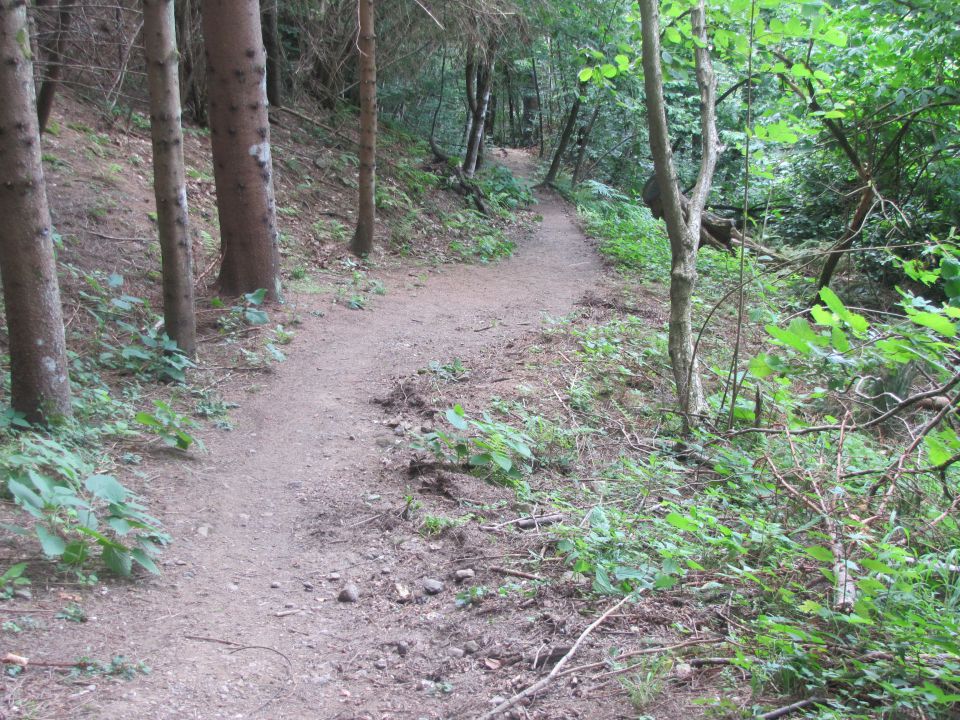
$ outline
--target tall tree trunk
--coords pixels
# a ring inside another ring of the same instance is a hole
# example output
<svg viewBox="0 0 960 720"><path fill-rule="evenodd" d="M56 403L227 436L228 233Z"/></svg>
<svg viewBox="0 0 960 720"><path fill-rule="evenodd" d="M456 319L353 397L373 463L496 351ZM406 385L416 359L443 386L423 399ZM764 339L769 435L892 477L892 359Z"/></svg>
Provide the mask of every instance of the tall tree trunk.
<svg viewBox="0 0 960 720"><path fill-rule="evenodd" d="M671 246L671 269L669 337L668 344L681 412L687 429L695 423L706 407L699 373L694 355L691 313L697 274L696 263L702 213L709 193L718 152L715 113L716 80L713 72L705 23L705 8L702 0L691 10L691 23L693 34L698 43L695 51L696 77L701 96L701 136L702 156L700 169L685 218L668 134L660 56L658 0L640 0L642 31L642 58L651 151L654 159L656 179L662 196L663 211Z"/></svg>
<svg viewBox="0 0 960 720"><path fill-rule="evenodd" d="M0 0L0 96L4 100L0 107L0 166L5 170L0 189L0 271L8 330L11 365L11 405L30 421L43 422L72 414L64 332L52 238L52 232L43 174L33 74L28 37L26 5L22 0Z"/></svg>
<svg viewBox="0 0 960 720"><path fill-rule="evenodd" d="M262 7L263 38L267 60L266 90L269 104L275 107L282 107L282 91L283 87L282 78L281 47L280 43L278 19L278 0L263 0Z"/></svg>
<svg viewBox="0 0 960 720"><path fill-rule="evenodd" d="M183 106L194 122L205 127L208 122L203 90L201 89L202 67L198 67L197 59L195 55L193 37L195 20L192 0L175 0L176 34L180 59L180 95Z"/></svg>
<svg viewBox="0 0 960 720"><path fill-rule="evenodd" d="M539 153L538 158L543 159L545 152L544 121L543 114L543 104L541 90L536 67L536 60L532 57L532 73L534 85L536 93L537 105L537 111L539 127Z"/></svg>
<svg viewBox="0 0 960 720"><path fill-rule="evenodd" d="M578 151L577 158L572 178L572 182L574 186L578 185L582 179L582 175L586 153L592 131L602 107L598 104L595 108L587 125L583 129L578 141Z"/></svg>
<svg viewBox="0 0 960 720"><path fill-rule="evenodd" d="M445 77L446 55L446 46L444 45L442 51L442 60L440 74L440 85L438 102L433 115L431 125L429 136L429 142L431 147L434 145L436 128L438 118L444 99Z"/></svg>
<svg viewBox="0 0 960 720"><path fill-rule="evenodd" d="M183 155L183 143L174 6L174 0L143 0L143 27L150 100L155 192L162 263L164 320L166 332L188 356L196 353L196 331L192 258Z"/></svg>
<svg viewBox="0 0 960 720"><path fill-rule="evenodd" d="M49 55L46 59L47 69L37 100L37 109L40 133L45 130L51 113L60 75L62 71L66 38L72 18L73 0L62 0L59 4L57 24L54 36L49 49Z"/></svg>
<svg viewBox="0 0 960 720"><path fill-rule="evenodd" d="M486 117L491 93L492 79L494 71L494 60L495 44L492 39L487 50L487 57L478 62L479 71L472 117L462 169L465 176L469 178L473 177L477 168L486 124Z"/></svg>
<svg viewBox="0 0 960 720"><path fill-rule="evenodd" d="M376 68L375 53L376 45L374 0L359 0L359 34L360 100L361 106L360 117L359 188L358 221L351 247L352 252L359 256L369 255L373 248L375 217L375 198L377 118Z"/></svg>
<svg viewBox="0 0 960 720"><path fill-rule="evenodd" d="M273 301L280 298L279 259L267 102L265 87L266 61L262 40L258 0L202 0L202 22L206 51L211 139L221 236L222 261L218 282L219 290L229 297L265 288Z"/></svg>
<svg viewBox="0 0 960 720"><path fill-rule="evenodd" d="M559 171L563 156L567 148L574 129L582 102L580 92L583 88L582 84L578 87L578 91L570 110L565 126L562 132L550 167L546 176L543 181L543 185L550 185L555 182Z"/></svg>
<svg viewBox="0 0 960 720"><path fill-rule="evenodd" d="M517 134L517 127L515 115L515 102L513 85L512 80L512 74L510 70L510 63L504 63L505 84L507 100L507 109L510 142L510 146L516 146L518 141Z"/></svg>

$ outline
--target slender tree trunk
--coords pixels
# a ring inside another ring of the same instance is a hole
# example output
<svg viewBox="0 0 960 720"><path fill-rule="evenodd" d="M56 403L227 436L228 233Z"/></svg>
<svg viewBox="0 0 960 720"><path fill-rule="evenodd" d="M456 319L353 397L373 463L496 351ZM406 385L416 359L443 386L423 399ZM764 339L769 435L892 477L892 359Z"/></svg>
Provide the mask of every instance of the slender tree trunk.
<svg viewBox="0 0 960 720"><path fill-rule="evenodd" d="M143 0L143 30L150 99L155 193L163 275L164 319L166 332L187 355L194 356L196 351L196 331L192 258L184 167L178 71L178 56L175 32L174 0Z"/></svg>
<svg viewBox="0 0 960 720"><path fill-rule="evenodd" d="M0 272L8 331L11 368L11 405L30 421L43 422L72 414L64 332L52 238L52 232L43 174L33 74L28 37L26 5L22 0L0 0L0 98L0 166L5 170L0 189Z"/></svg>
<svg viewBox="0 0 960 720"><path fill-rule="evenodd" d="M272 301L280 298L279 259L267 102L265 86L266 60L262 40L258 0L202 0L202 21L206 51L211 137L221 236L222 262L217 286L224 295L234 296L264 288Z"/></svg>
<svg viewBox="0 0 960 720"><path fill-rule="evenodd" d="M37 108L40 133L45 130L51 113L60 75L62 71L66 38L72 18L73 0L60 0L56 31L50 47L47 62L46 76L42 84L37 100Z"/></svg>
<svg viewBox="0 0 960 720"><path fill-rule="evenodd" d="M829 286L839 262L861 232L873 206L875 193L872 185L867 185L861 192L859 201L845 233L832 252L827 256L817 282L817 293L814 302L819 302L819 291Z"/></svg>
<svg viewBox="0 0 960 720"><path fill-rule="evenodd" d="M359 188L358 221L351 248L352 252L361 257L372 252L374 239L377 121L376 67L375 56L376 42L374 0L359 0L359 34L360 100L361 104L360 119Z"/></svg>
<svg viewBox="0 0 960 720"><path fill-rule="evenodd" d="M687 429L696 423L706 406L693 346L692 313L693 293L697 277L696 262L702 213L709 192L718 152L718 143L715 122L715 102L716 82L710 58L705 22L704 1L700 0L691 12L691 26L699 47L695 48L696 76L701 95L701 132L702 156L700 169L685 218L670 145L666 118L660 55L658 0L640 0L642 31L642 57L651 150L654 158L656 179L663 199L663 212L670 240L672 257L670 294L671 304L668 345L676 384L680 409Z"/></svg>
<svg viewBox="0 0 960 720"><path fill-rule="evenodd" d="M180 95L183 106L194 122L206 126L208 122L205 103L200 85L202 76L201 68L197 67L197 59L194 53L193 35L194 27L194 14L192 0L175 0L176 33L180 60Z"/></svg>
<svg viewBox="0 0 960 720"><path fill-rule="evenodd" d="M543 159L545 152L544 121L543 114L543 103L540 85L537 72L535 58L532 58L532 72L537 101L537 111L539 127L539 158Z"/></svg>
<svg viewBox="0 0 960 720"><path fill-rule="evenodd" d="M486 124L486 115L491 93L491 89L494 66L493 56L495 45L491 40L486 58L477 64L481 68L477 85L473 116L471 121L465 156L462 168L466 177L472 178L476 171Z"/></svg>
<svg viewBox="0 0 960 720"><path fill-rule="evenodd" d="M477 69L475 48L471 45L467 49L465 68L465 87L466 115L463 138L462 142L466 150L469 145L472 131L473 123L476 114L477 100L476 88L477 80Z"/></svg>
<svg viewBox="0 0 960 720"><path fill-rule="evenodd" d="M578 185L582 179L582 175L586 153L592 131L602 107L598 104L595 108L588 123L584 129L578 143L578 153L572 179L573 186Z"/></svg>
<svg viewBox="0 0 960 720"><path fill-rule="evenodd" d="M278 19L278 0L263 0L262 7L263 38L267 60L267 66L266 87L269 104L275 107L282 107L283 86L282 79L281 47L280 43Z"/></svg>
<svg viewBox="0 0 960 720"><path fill-rule="evenodd" d="M446 53L446 48L444 45L442 55L442 59L440 75L440 85L438 103L433 115L429 137L429 141L432 148L435 141L435 136L437 121L444 99L445 77Z"/></svg>
<svg viewBox="0 0 960 720"><path fill-rule="evenodd" d="M504 63L505 84L507 100L508 100L506 110L507 110L510 142L511 147L517 145L517 127L515 113L514 93L512 79L512 74L510 70L510 63Z"/></svg>
<svg viewBox="0 0 960 720"><path fill-rule="evenodd" d="M552 185L556 180L561 164L563 156L567 148L574 129L582 102L580 92L584 87L580 85L576 96L572 105L564 128L559 139L558 145L552 162L547 174L543 181L542 185Z"/></svg>

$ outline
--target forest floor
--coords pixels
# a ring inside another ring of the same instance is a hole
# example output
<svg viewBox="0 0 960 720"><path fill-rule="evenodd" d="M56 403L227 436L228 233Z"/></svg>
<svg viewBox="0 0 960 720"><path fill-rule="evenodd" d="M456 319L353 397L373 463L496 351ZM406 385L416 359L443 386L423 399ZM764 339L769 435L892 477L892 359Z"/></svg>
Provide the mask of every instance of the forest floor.
<svg viewBox="0 0 960 720"><path fill-rule="evenodd" d="M124 657L133 677L70 675L37 667L7 682L5 706L11 717L58 718L474 718L544 674L539 657L557 658L608 603L586 600L562 582L555 587L511 574L531 554L550 564L547 541L539 529L510 533L512 519L539 510L517 503L514 492L457 471L419 478L409 471L411 438L456 402L478 413L494 397L536 393L542 367L528 361L548 343L545 321L595 306L608 289L599 257L575 222L572 209L551 191L539 191L537 210L544 219L507 260L488 265L442 265L426 274L409 262L374 273L388 291L359 312L312 294L290 294L287 304L303 319L287 359L272 372L219 388L226 399L237 402L232 432L202 431L206 449L189 459L148 458L150 508L176 540L163 557L162 576L103 582L80 596L86 622L52 621L29 641L29 655L40 660ZM506 718L624 718L637 716L619 685L586 692L574 673L551 685L531 706L513 709ZM612 644L628 648L640 625L669 643L674 616L648 600L620 613L608 630L589 638L572 665L599 660ZM476 522L424 533L423 506L473 509ZM443 385L424 370L455 360L470 371L467 381ZM520 152L497 152L520 175L532 175L534 162ZM46 597L35 583L35 605L71 597L53 583ZM652 323L663 323L662 303L650 299L646 311ZM502 591L482 598L489 586Z"/></svg>

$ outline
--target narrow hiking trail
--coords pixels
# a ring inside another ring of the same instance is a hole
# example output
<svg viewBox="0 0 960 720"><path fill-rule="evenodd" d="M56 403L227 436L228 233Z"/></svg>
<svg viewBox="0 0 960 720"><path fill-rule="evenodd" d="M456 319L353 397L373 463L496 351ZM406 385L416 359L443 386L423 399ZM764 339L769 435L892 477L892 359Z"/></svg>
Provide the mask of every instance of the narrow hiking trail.
<svg viewBox="0 0 960 720"><path fill-rule="evenodd" d="M152 468L155 508L176 541L164 555L163 576L134 583L103 585L85 604L90 621L46 634L35 656L108 658L117 655L146 663L153 671L128 681L94 678L56 689L68 717L125 718L438 718L475 716L487 709L502 677L486 681L478 658L451 647L472 640L482 647L483 617L466 620L454 602L449 556L408 527L395 529L379 520L402 506L408 490L390 452L410 439L384 423L387 416L374 400L388 396L397 379L437 361L461 358L470 367L541 327L543 317L564 315L601 280L601 262L571 218L571 209L551 192L540 192L538 209L544 220L510 259L487 266L444 266L415 283L416 267L381 275L388 292L363 313L330 304L311 296L291 298L303 320L287 359L271 375L249 377L247 392L237 391L232 433L206 433L207 452ZM425 577L448 582L444 592L404 605L396 601L397 582L421 596ZM529 175L531 162L517 152L503 159L516 170ZM346 583L357 585L357 602L337 602Z"/></svg>

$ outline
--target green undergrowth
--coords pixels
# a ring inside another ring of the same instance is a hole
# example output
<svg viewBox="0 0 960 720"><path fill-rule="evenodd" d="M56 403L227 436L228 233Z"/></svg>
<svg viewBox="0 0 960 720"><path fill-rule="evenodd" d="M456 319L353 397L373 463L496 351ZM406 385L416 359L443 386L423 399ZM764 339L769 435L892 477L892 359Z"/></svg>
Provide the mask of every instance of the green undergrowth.
<svg viewBox="0 0 960 720"><path fill-rule="evenodd" d="M125 293L125 279L118 274L86 273L67 265L65 269L81 285L68 339L73 416L44 427L34 426L8 407L0 413L0 468L3 494L10 501L3 514L2 530L19 539L14 545L26 558L39 551L61 571L72 573L83 582L92 582L102 567L119 576L130 576L136 567L157 574L157 556L172 539L139 494L130 489L130 484L147 487L148 475L140 469L144 454L159 444L181 455L204 449L195 432L203 419L229 430L229 405L213 391L189 383L195 364L162 332L160 318L145 299ZM236 361L259 366L284 357L276 345L289 341L291 334L280 325L268 332L260 350L250 343L248 330L270 322L263 305L265 291L247 294L232 306L215 300L219 315L216 334L226 349L236 348ZM0 593L29 580L28 560L13 562L0 577ZM5 391L9 398L9 372L4 374Z"/></svg>
<svg viewBox="0 0 960 720"><path fill-rule="evenodd" d="M809 718L949 718L960 704L960 524L958 520L960 437L954 424L960 325L960 250L945 242L922 263L903 267L910 279L930 286L932 296L947 295L945 304L903 290L899 306L875 316L849 308L829 289L808 315L793 313L802 284L767 287L762 268L746 263L756 278L744 320L758 342L743 349L736 377L736 402L719 354L708 358L708 415L691 436L682 436L679 419L672 413L673 387L667 359L665 330L625 313L591 326L572 318L556 321L548 333L570 346L569 367L552 382L570 413L549 421L534 395L512 405L495 399L485 411L471 412L457 406L446 412L446 426L422 438L418 446L439 460L472 466L476 475L514 489L519 500L544 512L554 507L567 515L566 523L553 529L556 551L584 593L617 596L643 589L682 604L702 624L722 629L723 643L709 649L748 681L730 675L696 702L716 717L750 717L801 698L812 701L791 715ZM655 277L661 235L638 210L593 208L584 212L598 236L619 238L605 250L639 277ZM720 254L704 252L704 294L719 294L740 269ZM657 686L649 667L641 662L623 682L631 696ZM568 478L551 492L548 477ZM694 630L682 623L673 628L682 636ZM897 409L910 394L921 398Z"/></svg>

